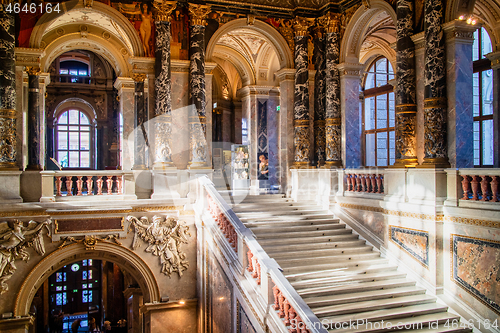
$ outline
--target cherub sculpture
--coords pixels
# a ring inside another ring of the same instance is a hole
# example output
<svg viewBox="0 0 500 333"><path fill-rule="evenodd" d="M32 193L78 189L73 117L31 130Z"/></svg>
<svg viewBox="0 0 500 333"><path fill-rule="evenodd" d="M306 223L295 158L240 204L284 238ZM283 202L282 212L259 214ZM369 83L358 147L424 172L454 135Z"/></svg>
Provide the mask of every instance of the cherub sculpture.
<svg viewBox="0 0 500 333"><path fill-rule="evenodd" d="M180 244L188 242L187 236L191 236L188 231L189 227L185 225L185 222L176 219L172 217L168 217L163 221L162 217L155 215L150 223L148 217L142 217L139 219L133 216L128 216L126 221L130 222L129 231L133 226L135 233L132 245L134 250L140 246L139 237L148 244L145 251L159 257L162 268L160 271L170 277L172 273L177 272L181 277L183 272L190 266L186 258L186 254L180 250Z"/></svg>
<svg viewBox="0 0 500 333"><path fill-rule="evenodd" d="M48 226L52 223L50 219L42 222L29 221L27 227L24 226L22 221L17 220L6 222L0 222L0 294L5 292L9 289L6 281L10 279L15 272L16 268L15 261L21 259L26 262L30 259L30 255L26 250L27 246L33 248L38 254L43 255L45 254L44 240L42 234L42 228L46 227L49 237L51 232Z"/></svg>

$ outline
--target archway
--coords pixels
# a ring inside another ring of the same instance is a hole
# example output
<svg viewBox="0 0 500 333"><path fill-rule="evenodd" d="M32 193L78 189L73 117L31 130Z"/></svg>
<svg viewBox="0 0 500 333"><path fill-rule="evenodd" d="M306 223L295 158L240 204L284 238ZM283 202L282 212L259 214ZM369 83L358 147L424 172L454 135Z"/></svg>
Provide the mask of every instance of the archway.
<svg viewBox="0 0 500 333"><path fill-rule="evenodd" d="M145 303L154 303L160 301L160 295L158 285L155 277L146 263L138 256L135 253L120 245L102 242L98 242L93 250L87 250L80 244L72 244L59 249L53 252L42 260L33 268L24 281L22 285L15 301L14 312L14 316L19 316L24 317L29 316L30 305L37 291L43 283L51 275L59 269L64 266L83 259L94 259L110 261L117 264L137 281L143 293Z"/></svg>

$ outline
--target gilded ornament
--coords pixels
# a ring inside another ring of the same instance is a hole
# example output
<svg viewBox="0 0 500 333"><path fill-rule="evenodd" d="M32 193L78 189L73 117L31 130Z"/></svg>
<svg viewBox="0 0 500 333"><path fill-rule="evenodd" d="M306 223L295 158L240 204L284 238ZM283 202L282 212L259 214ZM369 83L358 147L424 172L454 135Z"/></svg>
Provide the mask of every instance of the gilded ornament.
<svg viewBox="0 0 500 333"><path fill-rule="evenodd" d="M102 237L99 237L95 235L86 235L81 238L72 237L72 236L61 237L62 244L57 248L61 248L68 244L73 243L80 243L84 245L86 250L94 250L98 242L113 243L121 246L123 244L118 240L120 236L113 234Z"/></svg>
<svg viewBox="0 0 500 333"><path fill-rule="evenodd" d="M133 73L132 75L132 79L136 82L144 82L144 81L146 78L146 74Z"/></svg>
<svg viewBox="0 0 500 333"><path fill-rule="evenodd" d="M295 36L307 36L309 27L310 27L314 24L314 19L308 18L296 17L293 22L293 28L295 32Z"/></svg>
<svg viewBox="0 0 500 333"><path fill-rule="evenodd" d="M33 248L42 257L45 253L44 239L42 233L44 227L47 231L47 235L50 237L50 230L49 225L52 223L50 219L43 222L29 221L27 227L24 226L22 221L16 219L9 222L5 221L0 223L0 294L9 290L6 281L10 279L17 269L15 261L19 259L28 262L30 258L29 254L26 250L27 246Z"/></svg>
<svg viewBox="0 0 500 333"><path fill-rule="evenodd" d="M173 10L177 7L177 3L178 2L174 1L155 0L154 2L153 0L153 5L156 10L156 20L159 21L170 22L171 20L171 14Z"/></svg>
<svg viewBox="0 0 500 333"><path fill-rule="evenodd" d="M184 222L172 217L167 217L164 221L162 217L154 215L151 222L146 216L139 219L133 216L128 216L127 220L130 224L128 229L129 231L133 228L135 233L131 249L136 250L140 245L139 238L149 244L144 252L151 253L160 258L161 268L161 273L170 277L172 273L176 273L180 276L190 266L186 258L186 254L180 248L182 244L188 244L188 236L192 235L188 232L189 228Z"/></svg>
<svg viewBox="0 0 500 333"><path fill-rule="evenodd" d="M190 25L194 26L195 25L203 26L206 25L206 20L207 16L211 11L211 6L207 5L203 5L189 4L188 9L189 11Z"/></svg>

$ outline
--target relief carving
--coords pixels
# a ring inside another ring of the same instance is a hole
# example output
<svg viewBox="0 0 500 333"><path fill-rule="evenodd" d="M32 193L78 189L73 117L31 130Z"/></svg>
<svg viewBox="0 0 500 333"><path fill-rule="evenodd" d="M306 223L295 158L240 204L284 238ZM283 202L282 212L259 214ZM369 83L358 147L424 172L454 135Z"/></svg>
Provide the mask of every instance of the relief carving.
<svg viewBox="0 0 500 333"><path fill-rule="evenodd" d="M155 215L150 221L146 216L139 219L133 216L128 216L127 219L130 223L128 231L133 228L135 233L132 245L132 249L136 250L140 245L139 238L149 244L144 252L151 253L160 258L161 268L161 273L170 277L172 273L178 273L181 277L183 272L189 267L185 252L180 249L181 245L188 243L188 236L192 235L188 232L189 228L184 222L172 217L167 217L164 221L161 216Z"/></svg>
<svg viewBox="0 0 500 333"><path fill-rule="evenodd" d="M5 221L0 223L0 294L9 290L6 281L10 279L17 269L15 261L20 259L26 262L30 260L30 256L26 249L30 247L36 251L42 257L45 253L45 247L42 233L44 226L47 231L47 235L50 236L50 228L48 227L51 223L50 219L43 222L29 221L27 226L25 227L23 222L16 219L13 221Z"/></svg>

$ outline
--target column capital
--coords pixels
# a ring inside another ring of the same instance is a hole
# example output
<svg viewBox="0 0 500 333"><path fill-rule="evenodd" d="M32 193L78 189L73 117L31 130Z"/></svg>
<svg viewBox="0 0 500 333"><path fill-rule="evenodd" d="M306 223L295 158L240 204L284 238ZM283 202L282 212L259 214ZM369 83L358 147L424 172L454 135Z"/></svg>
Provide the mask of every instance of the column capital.
<svg viewBox="0 0 500 333"><path fill-rule="evenodd" d="M425 31L418 33L411 36L411 38L413 41L415 45L415 50L422 50L422 52L425 48Z"/></svg>
<svg viewBox="0 0 500 333"><path fill-rule="evenodd" d="M206 19L207 15L211 12L211 6L209 5L203 5L191 4L191 2L188 6L189 13L190 25L197 25L202 26L206 25Z"/></svg>
<svg viewBox="0 0 500 333"><path fill-rule="evenodd" d="M39 76L41 74L41 70L40 67L36 66L26 66L25 69L28 74L28 75L33 76Z"/></svg>
<svg viewBox="0 0 500 333"><path fill-rule="evenodd" d="M129 59L129 63L131 64L133 72L135 73L150 74L154 74L155 72L155 58L147 57L130 57Z"/></svg>
<svg viewBox="0 0 500 333"><path fill-rule="evenodd" d="M156 10L156 14L155 17L156 21L170 22L171 20L171 14L173 10L177 7L177 2L175 1L155 0L154 2L153 0L153 5Z"/></svg>
<svg viewBox="0 0 500 333"><path fill-rule="evenodd" d="M44 51L44 50L40 49L26 48L22 48L16 47L15 50L15 54L16 66L40 66L40 59Z"/></svg>
<svg viewBox="0 0 500 333"><path fill-rule="evenodd" d="M448 42L453 40L455 42L468 43L472 45L474 41L474 31L481 26L469 24L465 21L457 19L446 23L442 26L446 36L446 41Z"/></svg>
<svg viewBox="0 0 500 333"><path fill-rule="evenodd" d="M295 34L296 38L298 36L307 36L309 27L313 26L314 20L315 19L310 18L296 17L293 21L293 27Z"/></svg>
<svg viewBox="0 0 500 333"><path fill-rule="evenodd" d="M325 15L319 18L319 24L323 25L326 31L326 33L338 33L340 30L340 20L341 14L329 12Z"/></svg>
<svg viewBox="0 0 500 333"><path fill-rule="evenodd" d="M275 73L276 77L278 80L280 82L288 80L293 81L295 80L295 72L296 70L292 68L285 68L281 69Z"/></svg>
<svg viewBox="0 0 500 333"><path fill-rule="evenodd" d="M340 73L341 78L342 77L347 76L351 76L360 77L361 73L362 73L363 65L358 63L347 63L345 62L340 64L337 67Z"/></svg>
<svg viewBox="0 0 500 333"><path fill-rule="evenodd" d="M134 90L135 88L135 84L133 79L128 77L118 77L115 81L114 86L118 91L119 95L123 90L127 89L131 89Z"/></svg>
<svg viewBox="0 0 500 333"><path fill-rule="evenodd" d="M134 82L144 82L144 79L145 81L147 75L145 74L133 73L132 76L132 80L133 78Z"/></svg>
<svg viewBox="0 0 500 333"><path fill-rule="evenodd" d="M500 51L496 52L494 52L486 54L485 56L491 61L491 65L492 69L500 69Z"/></svg>

